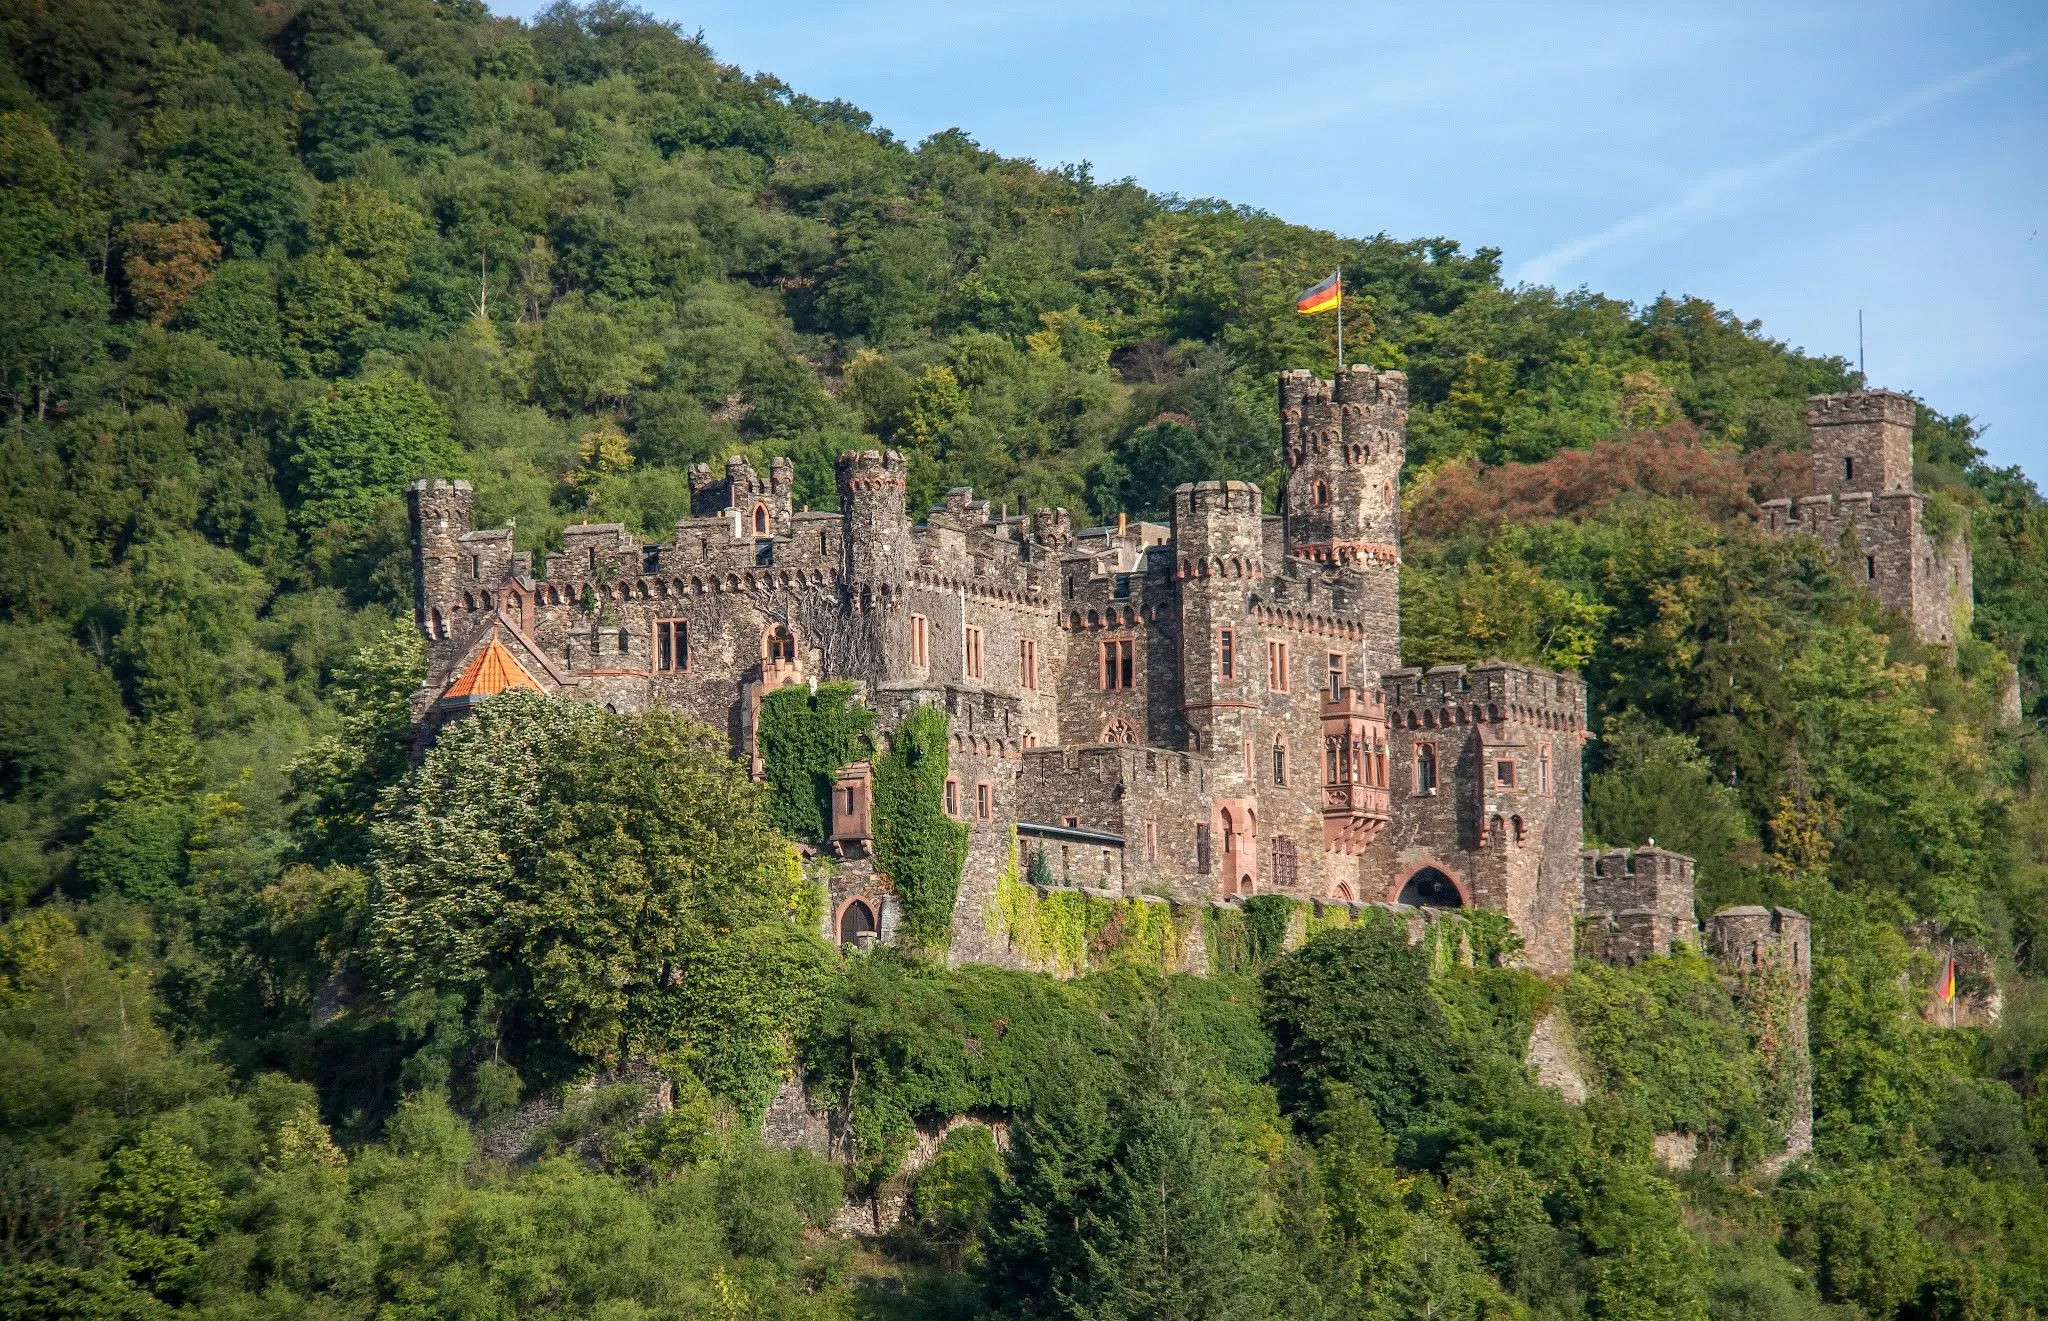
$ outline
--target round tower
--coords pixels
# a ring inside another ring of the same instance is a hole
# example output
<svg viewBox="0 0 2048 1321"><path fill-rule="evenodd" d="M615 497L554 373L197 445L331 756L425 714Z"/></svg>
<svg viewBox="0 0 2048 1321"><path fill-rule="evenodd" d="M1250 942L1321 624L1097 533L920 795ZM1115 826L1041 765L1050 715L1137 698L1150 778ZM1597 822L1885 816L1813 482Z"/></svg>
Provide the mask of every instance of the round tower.
<svg viewBox="0 0 2048 1321"><path fill-rule="evenodd" d="M407 493L413 548L416 623L430 640L445 635L446 629L435 627L436 620L452 616L463 568L463 537L472 530L474 492L468 480L427 479L410 482Z"/></svg>
<svg viewBox="0 0 2048 1321"><path fill-rule="evenodd" d="M864 591L872 594L870 600L894 599L900 592L910 561L911 526L906 510L906 463L900 452L868 450L843 452L837 460L837 476L845 525L844 546L845 578L857 602Z"/></svg>

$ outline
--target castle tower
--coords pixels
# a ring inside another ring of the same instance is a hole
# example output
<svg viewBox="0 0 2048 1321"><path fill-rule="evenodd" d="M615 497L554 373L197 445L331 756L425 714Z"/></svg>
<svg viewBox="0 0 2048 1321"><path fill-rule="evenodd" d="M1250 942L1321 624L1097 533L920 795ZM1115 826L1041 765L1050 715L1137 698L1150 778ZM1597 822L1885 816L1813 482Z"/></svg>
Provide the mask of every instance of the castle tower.
<svg viewBox="0 0 2048 1321"><path fill-rule="evenodd" d="M1258 878L1256 755L1240 753L1254 736L1264 658L1251 655L1264 637L1249 626L1251 598L1264 577L1262 496L1258 486L1234 481L1181 484L1174 492L1173 547L1180 600L1183 709L1192 746L1214 753L1215 796L1207 825L1221 895L1255 891Z"/></svg>
<svg viewBox="0 0 2048 1321"><path fill-rule="evenodd" d="M431 641L446 637L454 602L459 598L468 567L465 557L464 538L472 529L474 490L467 480L428 479L410 482L407 493L413 548L416 623Z"/></svg>
<svg viewBox="0 0 2048 1321"><path fill-rule="evenodd" d="M863 590L872 592L874 601L893 599L900 590L910 562L911 525L906 510L906 462L897 450L842 452L837 461L838 484L845 523L845 576L858 601Z"/></svg>
<svg viewBox="0 0 2048 1321"><path fill-rule="evenodd" d="M1786 1128L1787 1146L1778 1163L1783 1163L1812 1148L1812 1073L1808 1033L1808 1002L1811 973L1811 920L1795 910L1747 905L1720 910L1707 919L1705 942L1733 983L1735 996L1745 1009L1776 1084L1778 1117Z"/></svg>
<svg viewBox="0 0 2048 1321"><path fill-rule="evenodd" d="M1808 410L1815 495L1766 501L1760 507L1766 529L1780 535L1813 535L1842 560L1846 571L1889 608L1908 619L1921 643L1951 647L1970 627L1973 591L1971 559L1962 515L1930 527L1928 497L1914 490L1912 474L1912 432L1916 408L1911 398L1887 390L1811 397Z"/></svg>
<svg viewBox="0 0 2048 1321"><path fill-rule="evenodd" d="M1355 579L1351 586L1367 625L1369 674L1375 676L1400 665L1398 592L1400 475L1405 456L1407 381L1404 373L1354 365L1332 382L1300 370L1283 373L1279 381L1283 452L1289 471L1285 500L1287 554L1319 561Z"/></svg>
<svg viewBox="0 0 2048 1321"><path fill-rule="evenodd" d="M1814 396L1808 400L1807 419L1810 435L1815 493L1912 491L1912 434L1915 418L1914 400L1888 390Z"/></svg>
<svg viewBox="0 0 2048 1321"><path fill-rule="evenodd" d="M1648 958L1669 955L1674 945L1692 945L1699 926L1694 912L1694 859L1652 846L1640 849L1586 850L1583 854L1580 954L1612 964L1633 965Z"/></svg>
<svg viewBox="0 0 2048 1321"><path fill-rule="evenodd" d="M724 479L714 479L709 464L693 464L689 474L693 515L702 516L735 513L735 535L742 538L788 537L793 507L794 469L787 457L775 457L766 476L759 473L744 455L734 454L726 458Z"/></svg>

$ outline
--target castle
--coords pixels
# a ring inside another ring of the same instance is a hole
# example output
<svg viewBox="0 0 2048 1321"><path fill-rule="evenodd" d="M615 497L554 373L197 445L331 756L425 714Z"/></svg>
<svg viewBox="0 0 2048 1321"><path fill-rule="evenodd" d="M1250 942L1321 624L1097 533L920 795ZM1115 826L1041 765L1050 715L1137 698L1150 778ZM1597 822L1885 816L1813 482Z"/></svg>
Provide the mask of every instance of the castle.
<svg viewBox="0 0 2048 1321"><path fill-rule="evenodd" d="M1400 665L1398 485L1406 448L1407 382L1402 373L1354 366L1331 382L1297 370L1278 380L1287 486L1276 516L1251 484L1203 481L1176 489L1171 526L1129 521L1076 529L1064 509L1009 512L956 488L917 525L906 510L904 460L892 451L841 455L838 510L795 509L787 460L759 472L743 457L692 469L693 512L660 544L643 544L619 524L571 526L539 575L508 529L474 530L467 482L417 481L410 489L419 624L429 641L430 671L415 708L424 733L512 685L629 712L669 703L727 731L737 755L754 758L761 697L781 687L828 679L856 680L885 733L917 706L941 706L952 723L946 809L971 827L949 953L953 961L1019 962L984 920L1015 840L1050 884L1197 906L1274 893L1323 904L1495 909L1514 920L1531 971L1563 973L1577 953L1628 963L1698 939L1690 860L1662 850L1584 851L1580 793L1587 692L1579 677L1501 661L1421 670ZM1939 635L1957 616L1939 576L1967 595L1967 553L1925 537L1894 394L1816 399L1816 467L1869 476L1876 494L1841 494L1828 485L1790 511L1766 505L1772 527L1861 535L1880 594ZM899 911L888 881L870 866L868 766L844 767L832 800L830 938L848 944L890 939ZM1708 948L1748 946L1803 968L1806 919L1782 909L1768 914L1769 942L1707 930Z"/></svg>

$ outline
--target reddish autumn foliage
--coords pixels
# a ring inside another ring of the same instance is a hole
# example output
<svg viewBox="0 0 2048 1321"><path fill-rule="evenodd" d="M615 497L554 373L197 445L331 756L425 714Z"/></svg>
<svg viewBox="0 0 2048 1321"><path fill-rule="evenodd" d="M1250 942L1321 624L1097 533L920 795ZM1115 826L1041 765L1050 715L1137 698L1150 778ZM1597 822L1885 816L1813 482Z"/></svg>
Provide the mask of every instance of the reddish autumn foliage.
<svg viewBox="0 0 2048 1321"><path fill-rule="evenodd" d="M1441 540L1472 532L1486 532L1507 524L1586 515L1629 498L1663 497L1689 500L1718 523L1754 516L1756 501L1800 493L1810 480L1806 456L1771 448L1745 455L1731 449L1705 446L1691 424L1680 422L1581 451L1564 451L1540 463L1485 466L1467 461L1439 471L1420 494L1405 518L1404 535L1419 541Z"/></svg>
<svg viewBox="0 0 2048 1321"><path fill-rule="evenodd" d="M125 253L123 267L136 308L159 326L169 322L188 298L211 279L222 254L220 246L211 239L206 223L198 218L188 217L169 224L139 222L126 226L120 236Z"/></svg>

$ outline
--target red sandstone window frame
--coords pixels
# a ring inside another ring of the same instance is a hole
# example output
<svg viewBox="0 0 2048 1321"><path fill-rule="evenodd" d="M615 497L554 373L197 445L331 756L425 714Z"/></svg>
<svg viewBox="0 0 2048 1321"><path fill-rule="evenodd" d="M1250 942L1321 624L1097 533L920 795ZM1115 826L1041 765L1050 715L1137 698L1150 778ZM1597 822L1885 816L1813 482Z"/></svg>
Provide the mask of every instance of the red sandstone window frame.
<svg viewBox="0 0 2048 1321"><path fill-rule="evenodd" d="M1512 789L1516 787L1516 766L1513 758L1496 758L1493 765L1494 783L1497 788Z"/></svg>
<svg viewBox="0 0 2048 1321"><path fill-rule="evenodd" d="M1220 677L1226 680L1235 680L1235 630L1231 628L1224 628L1219 631L1218 653Z"/></svg>
<svg viewBox="0 0 2048 1321"><path fill-rule="evenodd" d="M1327 672L1329 680L1329 698L1334 701L1341 697L1346 667L1344 654L1340 653L1327 653Z"/></svg>
<svg viewBox="0 0 2048 1321"><path fill-rule="evenodd" d="M1291 667L1288 641L1268 640L1268 676L1269 690L1284 693L1291 692Z"/></svg>
<svg viewBox="0 0 2048 1321"><path fill-rule="evenodd" d="M757 503L754 507L752 514L752 522L753 530L756 536L766 536L769 529L769 515L767 506L763 503Z"/></svg>
<svg viewBox="0 0 2048 1321"><path fill-rule="evenodd" d="M967 626L965 630L964 645L965 676L969 678L978 679L983 677L983 662L982 629L977 626Z"/></svg>
<svg viewBox="0 0 2048 1321"><path fill-rule="evenodd" d="M658 672L683 672L689 669L689 642L688 619L659 619L654 624L655 642L655 667Z"/></svg>
<svg viewBox="0 0 2048 1321"><path fill-rule="evenodd" d="M1118 640L1106 640L1100 643L1100 683L1102 691L1127 690L1134 687L1134 644L1130 639Z"/></svg>
<svg viewBox="0 0 2048 1321"><path fill-rule="evenodd" d="M959 783L957 779L950 778L945 781L944 790L944 810L947 816L958 819L960 806Z"/></svg>
<svg viewBox="0 0 2048 1321"><path fill-rule="evenodd" d="M910 619L910 662L913 667L929 668L929 620L924 614L911 614Z"/></svg>
<svg viewBox="0 0 2048 1321"><path fill-rule="evenodd" d="M1019 650L1019 683L1021 690L1036 691L1038 686L1036 643L1034 639L1020 639L1018 644Z"/></svg>
<svg viewBox="0 0 2048 1321"><path fill-rule="evenodd" d="M1435 740L1418 740L1413 747L1411 759L1411 793L1418 795L1434 794L1441 782L1441 768L1439 751ZM1425 757L1429 771L1426 784L1424 773Z"/></svg>
<svg viewBox="0 0 2048 1321"><path fill-rule="evenodd" d="M983 822L992 821L993 786L991 782L981 781L976 783L976 811L977 819Z"/></svg>

